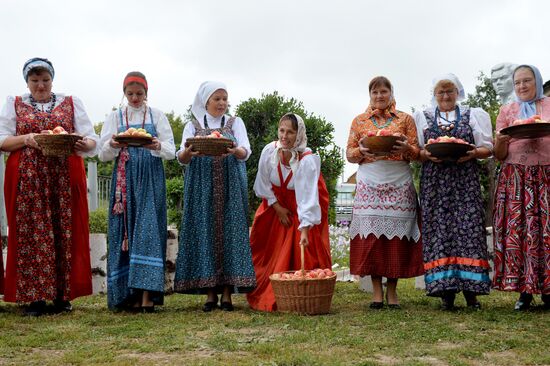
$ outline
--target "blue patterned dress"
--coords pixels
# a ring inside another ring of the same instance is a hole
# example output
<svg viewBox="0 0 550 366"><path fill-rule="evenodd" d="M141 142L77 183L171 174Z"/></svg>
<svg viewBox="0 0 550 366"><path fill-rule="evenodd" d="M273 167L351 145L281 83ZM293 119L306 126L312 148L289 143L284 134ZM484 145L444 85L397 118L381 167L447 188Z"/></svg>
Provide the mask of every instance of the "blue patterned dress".
<svg viewBox="0 0 550 366"><path fill-rule="evenodd" d="M246 166L244 161L237 159L233 154L224 157L194 156L185 172L183 216L179 239L179 250L176 264L175 291L183 293L198 294L205 293L210 288L215 288L218 293L226 286L231 286L233 292L243 293L249 292L255 287L256 283L250 248L248 221L248 199ZM197 135L208 135L214 130L218 130L226 137L236 141L231 130L235 118L230 118L226 125L218 129L202 128L197 121L193 121Z"/></svg>
<svg viewBox="0 0 550 366"><path fill-rule="evenodd" d="M445 291L458 292L467 290L479 295L489 293L491 284L488 275L489 267L484 220L485 216L479 178L479 169L476 159L461 163L435 163L428 160L422 164L420 187L420 195L422 214L422 235L426 288L428 296L443 296ZM452 130L444 132L437 125L433 112L423 111L429 126L424 132L424 141L446 135L463 139L469 143L474 145L474 137L469 123L470 109L461 107L460 120Z"/></svg>
<svg viewBox="0 0 550 366"><path fill-rule="evenodd" d="M167 235L167 214L165 177L162 159L151 155L150 150L136 147L128 147L130 158L126 163L126 174L127 196L126 214L113 214L112 209L115 198L117 171L120 155L116 160L113 172L109 216L108 242L109 246L108 259L108 306L112 309L130 305L141 298L142 290L150 291L150 298L155 305L163 305L164 283L164 269ZM150 123L145 124L143 128L153 136L157 136L153 121L153 116L150 111ZM122 251L122 244L125 234L127 229L128 245L128 251ZM123 133L126 129L122 122L122 114L120 111L120 123L118 131Z"/></svg>

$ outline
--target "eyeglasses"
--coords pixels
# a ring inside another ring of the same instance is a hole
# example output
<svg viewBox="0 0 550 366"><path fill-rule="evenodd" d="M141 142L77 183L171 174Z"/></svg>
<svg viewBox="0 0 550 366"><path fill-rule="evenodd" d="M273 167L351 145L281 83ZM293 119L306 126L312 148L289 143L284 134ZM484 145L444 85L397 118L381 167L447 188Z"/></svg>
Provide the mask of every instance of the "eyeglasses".
<svg viewBox="0 0 550 366"><path fill-rule="evenodd" d="M522 84L526 85L530 84L534 82L534 80L533 78L529 78L527 79L519 80L515 80L514 82L514 86L520 86Z"/></svg>
<svg viewBox="0 0 550 366"><path fill-rule="evenodd" d="M455 90L457 89L452 89L454 90L440 91L436 93L436 96L441 97L445 96L443 95L451 96L455 95L457 91Z"/></svg>

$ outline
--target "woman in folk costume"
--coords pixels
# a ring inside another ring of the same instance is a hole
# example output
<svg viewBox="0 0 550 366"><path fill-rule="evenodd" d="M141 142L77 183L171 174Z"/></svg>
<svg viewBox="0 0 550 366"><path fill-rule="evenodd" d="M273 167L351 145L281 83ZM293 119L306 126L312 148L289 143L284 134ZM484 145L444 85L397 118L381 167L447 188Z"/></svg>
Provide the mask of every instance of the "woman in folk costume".
<svg viewBox="0 0 550 366"><path fill-rule="evenodd" d="M514 308L521 311L529 309L534 294L540 294L545 308L550 310L550 220L549 216L550 174L550 136L527 139L518 139L499 133L503 128L511 126L515 120L532 118L537 114L541 120L550 121L550 99L543 94L543 80L538 69L530 65L521 65L513 72L514 89L516 101L501 107L496 123L496 133L494 154L502 163L495 194L494 217L494 247L495 253L493 287L500 290L519 292L520 296Z"/></svg>
<svg viewBox="0 0 550 366"><path fill-rule="evenodd" d="M264 199L256 212L250 238L257 283L257 288L246 296L252 309L267 311L273 311L277 308L269 277L272 273L300 269L301 265L300 245L305 245L305 269L331 268L331 258L329 240L328 213L329 195L320 170L320 157L307 148L307 140L305 124L299 115L288 113L279 120L278 140L265 146L261 155L254 187L256 195Z"/></svg>
<svg viewBox="0 0 550 366"><path fill-rule="evenodd" d="M154 305L163 305L164 281L164 269L167 234L166 188L163 161L175 158L175 146L171 127L163 112L147 105L148 86L145 76L139 72L131 72L124 78L123 91L128 103L110 114L102 127L99 158L103 161L116 160L113 172L110 204L108 241L109 245L108 264L108 305L110 309L125 309L149 312L154 311ZM133 147L117 142L114 138L117 133L124 132L131 128L146 130L153 138L151 143L140 147Z"/></svg>
<svg viewBox="0 0 550 366"><path fill-rule="evenodd" d="M490 289L489 268L485 224L485 213L479 177L479 167L476 159L488 158L492 152L492 127L489 115L482 109L459 105L457 101L464 99L464 89L455 74L447 74L434 79L432 91L433 95L432 107L414 114L417 127L422 165L420 185L420 195L422 218L422 236L426 289L428 296L442 297L442 309L453 310L456 293L462 291L468 307L478 310L481 306L477 299L477 295L487 295ZM435 139L441 136L451 136L462 139L476 147L456 162L444 162L432 156L424 147L428 139Z"/></svg>
<svg viewBox="0 0 550 366"><path fill-rule="evenodd" d="M25 311L28 316L40 316L46 311L46 300L54 300L54 312L71 311L72 307L69 300L92 293L90 258L86 175L82 156L94 156L98 138L80 100L75 97L51 92L55 72L51 62L41 58L33 58L26 62L23 68L23 76L31 93L16 97L9 97L0 114L0 149L10 153L6 166L5 197L9 229L7 266L4 293L4 301L30 304ZM66 157L48 157L44 155L34 139L35 135L47 130L52 130L60 125L68 132L84 136L74 147L76 154Z"/></svg>
<svg viewBox="0 0 550 366"><path fill-rule="evenodd" d="M219 307L217 294L222 293L220 308L226 311L233 311L231 294L236 292L241 293L252 291L256 284L249 241L247 179L245 162L251 152L244 122L240 118L227 115L228 97L226 86L219 82L206 81L200 86L191 109L194 119L186 125L183 132L181 149L177 153L179 162L187 165L184 180L184 203L182 224L179 239L179 250L176 265L175 290L182 293L207 294L207 299L202 311L209 312ZM234 141L234 147L228 148L226 156L203 156L193 149L193 145L186 146L187 138L209 135L213 131L218 131L225 137Z"/></svg>
<svg viewBox="0 0 550 366"><path fill-rule="evenodd" d="M359 164L352 220L350 224L350 268L352 274L362 276L371 275L373 286L373 300L369 307L380 310L384 305L384 296L381 277L387 277L387 287L386 300L389 307L396 309L400 308L397 292L398 278L416 277L423 274L422 251L417 213L418 208L416 192L413 183L409 161L418 158L417 135L415 125L411 116L395 109L392 85L387 78L380 76L374 78L369 84L370 103L365 113L358 115L352 122L346 151L348 162ZM376 132L381 129L389 129L392 133L401 135L402 140L398 141L389 155L379 156L372 153L362 142L370 130Z"/></svg>

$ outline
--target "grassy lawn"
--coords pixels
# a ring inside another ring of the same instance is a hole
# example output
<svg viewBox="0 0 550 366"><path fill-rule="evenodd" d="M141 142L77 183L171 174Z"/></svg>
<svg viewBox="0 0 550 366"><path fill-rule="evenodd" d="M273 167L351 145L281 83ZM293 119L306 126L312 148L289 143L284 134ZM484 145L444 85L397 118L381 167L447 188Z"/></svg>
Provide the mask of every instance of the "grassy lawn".
<svg viewBox="0 0 550 366"><path fill-rule="evenodd" d="M457 297L458 312L440 312L437 299L427 298L422 291L414 289L414 280L401 281L399 288L403 310L369 310L370 295L362 292L352 283L337 283L331 315L314 317L250 311L243 296L235 296L236 311L232 313L217 311L206 314L200 311L204 297L177 295L168 296L164 307L154 314L111 313L107 309L104 295L75 300L73 313L32 318L21 317L19 306L0 303L0 365L83 365L92 364L117 365L421 365L550 365L550 313L537 308L525 313L517 313L512 310L517 295L497 292L481 299L483 310L476 312L465 309L463 298Z"/></svg>

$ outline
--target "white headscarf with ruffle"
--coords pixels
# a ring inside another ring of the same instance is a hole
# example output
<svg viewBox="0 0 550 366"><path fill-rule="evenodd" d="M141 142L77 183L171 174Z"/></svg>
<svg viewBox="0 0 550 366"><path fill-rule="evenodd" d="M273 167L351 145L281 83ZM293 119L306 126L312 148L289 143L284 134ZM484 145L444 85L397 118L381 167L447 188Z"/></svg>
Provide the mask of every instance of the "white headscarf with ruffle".
<svg viewBox="0 0 550 366"><path fill-rule="evenodd" d="M280 142L278 140L276 143L274 151L273 150L272 161L273 167L277 167L280 162L280 151L288 151L292 153L291 158L289 164L294 175L295 175L300 163L299 154L304 152L307 147L307 140L306 129L305 124L301 116L293 113L287 113L279 120L282 121L286 116L292 115L297 119L298 125L296 140L293 147L289 149L286 149L280 146Z"/></svg>
<svg viewBox="0 0 550 366"><path fill-rule="evenodd" d="M198 122L201 124L207 112L206 108L206 104L211 95L216 91L221 89L227 91L226 85L224 83L215 81L204 81L200 86L196 94L193 104L191 108L192 113Z"/></svg>
<svg viewBox="0 0 550 366"><path fill-rule="evenodd" d="M431 92L432 96L432 104L435 108L437 105L435 94L435 87L440 81L447 80L451 82L457 87L458 93L457 101L461 101L461 100L465 99L465 93L464 88L457 76L452 73L446 73L448 74L441 75L433 79Z"/></svg>

